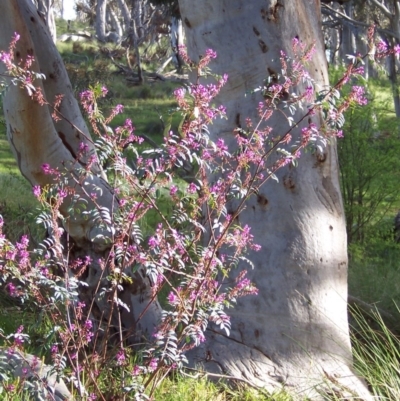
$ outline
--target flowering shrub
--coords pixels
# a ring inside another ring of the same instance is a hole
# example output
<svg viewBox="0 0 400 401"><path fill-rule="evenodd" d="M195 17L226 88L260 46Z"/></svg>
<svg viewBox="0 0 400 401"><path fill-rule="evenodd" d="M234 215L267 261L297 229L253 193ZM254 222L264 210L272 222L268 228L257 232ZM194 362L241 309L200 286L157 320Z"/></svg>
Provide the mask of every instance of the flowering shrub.
<svg viewBox="0 0 400 401"><path fill-rule="evenodd" d="M147 399L169 371L181 368L186 361L185 352L205 341L205 331L211 323L229 335L230 321L227 311L242 296L256 296L258 290L246 276L245 266L253 266L246 256L249 250L260 251L248 226L241 226L237 219L249 199L270 178L276 179L275 171L289 164L296 164L303 150L317 151L331 139L342 135L343 113L352 104L364 104L368 101L362 87L354 85L346 97L340 100L339 91L352 77L363 72L356 58L336 86L317 93L305 66L314 53L314 46L307 47L294 38L292 58L281 52L282 75L271 77L260 89L264 99L258 106L258 121L246 120L246 127L235 131L236 144L232 150L222 139L211 141L208 128L215 119L226 118L224 105L214 105L214 100L227 81L228 76L216 77L211 84L209 65L217 54L209 49L196 66L197 80L186 88L177 89L174 93L182 119L179 133L169 132L160 146L139 152L137 146L144 140L136 133L131 119L115 129L110 125L114 117L122 112L123 106L118 104L107 117L98 108L97 101L107 95L107 88L99 85L81 93L80 100L94 134L97 151L74 179L74 184L82 187L82 195L74 202L70 213L82 213L99 226L107 226L112 234L108 248L99 260L93 260L91 253L74 256L66 230L69 216L60 214L60 207L67 198L74 198L75 190L67 179L71 172L43 164L42 172L52 178L53 183L44 187L34 186L32 191L43 207L37 221L46 225L49 235L35 252L29 253L27 237L14 245L2 235L0 239L0 281L10 296L34 303L46 312L52 324L46 344L55 371L73 384L80 396L89 399L103 398L100 380L104 366L113 367L114 393L130 393L134 399ZM134 284L137 272L144 272L150 283L152 303L159 297L163 308L159 323L153 333L147 333L145 344L132 350L138 339L133 327L126 326L123 317L131 312L122 295ZM22 65L15 65L12 52L18 39L16 34L8 51L0 52L0 60L6 65L11 84L23 87L34 102L50 105L34 82L42 76L31 71L29 59ZM92 174L91 165L100 161L103 165L114 195L113 205L99 203L100 188L87 192L84 187L85 178ZM86 280L96 262L102 271L89 303L84 295L88 285ZM274 132L267 122L278 108L286 116L288 124L284 132ZM143 221L148 213L157 213L158 223L149 234L143 231ZM24 345L23 328L9 338L10 349L22 349ZM163 214L158 201L161 192L168 194L171 205L169 214ZM320 126L305 121L317 112L325 117ZM102 315L94 315L94 306L101 298L106 308ZM54 119L62 118L56 111L62 100L60 96L52 106ZM306 110L296 122L293 116L300 106ZM88 151L87 145L82 142L77 160ZM292 139L293 130L301 129L299 140ZM193 66L184 49L180 49L183 59ZM303 87L303 94L289 94L297 87ZM192 174L187 181L180 178L187 170ZM94 210L87 210L88 199ZM234 200L235 208L227 208ZM206 85L201 79L209 76Z"/></svg>

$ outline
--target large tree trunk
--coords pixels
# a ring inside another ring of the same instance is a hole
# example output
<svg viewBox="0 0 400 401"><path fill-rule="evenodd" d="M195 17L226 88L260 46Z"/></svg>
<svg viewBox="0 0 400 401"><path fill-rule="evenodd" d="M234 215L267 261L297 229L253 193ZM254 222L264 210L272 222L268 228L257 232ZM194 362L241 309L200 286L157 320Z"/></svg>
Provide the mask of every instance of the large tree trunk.
<svg viewBox="0 0 400 401"><path fill-rule="evenodd" d="M21 36L15 51L16 62L23 61L29 55L36 59L31 68L46 75L45 81L34 81L35 86L41 89L46 99L52 103L57 95L63 94L64 98L59 109L63 118L57 122L52 119L50 108L41 105L29 97L26 90L14 85L10 84L3 101L4 114L6 119L8 139L22 173L31 184L43 186L52 182L52 177L43 173L42 165L46 163L53 168L65 172L68 186L86 200L88 211L96 207L88 194L93 192L98 193L97 204L108 209L112 215L118 202L98 164L94 163L91 169L92 173L79 185L76 178L80 176L79 170L86 165L95 152L94 145L76 101L62 60L50 37L47 29L39 17L31 0L11 0L0 3L2 22L0 26L0 49L7 49L14 32L18 32ZM79 278L89 284L79 296L89 305L98 289L99 281L106 286L104 279L108 273L103 271L98 261L102 258L106 258L113 240L114 231L112 225L100 228L94 221L79 214L70 215L70 209L73 199L66 197L60 209L66 220L65 228L74 244L72 254L90 256L93 260L85 275ZM154 301L148 279L141 270L132 274L135 284L124 289L121 297L129 307L131 312L124 315L123 325L132 335L132 342L144 335L150 335L160 320L160 306ZM107 300L96 299L99 313L95 317L101 316L102 312L108 310ZM88 147L89 151L77 160L77 156L82 143ZM0 62L0 74L6 74L4 64ZM101 188L100 194L95 188Z"/></svg>
<svg viewBox="0 0 400 401"><path fill-rule="evenodd" d="M347 318L347 257L345 223L339 184L336 147L332 145L325 148L324 155L306 153L300 160L298 168L286 169L279 172L279 183L272 181L263 186L258 195L248 201L247 208L240 217L240 222L251 226L256 242L262 245L262 251L249 255L255 266L249 273L259 289L259 295L242 298L232 312L232 330L229 338L217 330L208 330L208 341L190 355L194 363L201 363L207 371L226 374L245 379L254 384L271 388L281 385L293 386L305 394L325 381L342 385L367 399L369 395L365 387L352 371L352 357ZM263 100L261 95L244 95L258 86L270 75L280 73L280 50L292 55L291 41L296 36L307 44L316 43L317 52L308 67L311 77L316 80L319 89L328 85L327 67L320 25L319 1L281 0L196 0L179 0L181 15L184 22L189 53L195 61L208 47L217 50L218 60L210 66L215 74L229 74L229 79L218 99L228 109L228 119L212 124L211 134L214 139L223 138L226 143L233 143L234 129L244 123L247 116L257 120L257 103ZM288 129L287 121L277 112L270 121L274 131L274 137ZM321 121L318 115L312 118L318 127ZM295 117L299 118L305 112L300 110Z"/></svg>

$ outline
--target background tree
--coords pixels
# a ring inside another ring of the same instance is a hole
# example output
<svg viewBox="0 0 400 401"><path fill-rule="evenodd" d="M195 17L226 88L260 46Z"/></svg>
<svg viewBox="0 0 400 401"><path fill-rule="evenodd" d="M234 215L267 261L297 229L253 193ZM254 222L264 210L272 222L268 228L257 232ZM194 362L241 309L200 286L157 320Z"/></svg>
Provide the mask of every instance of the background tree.
<svg viewBox="0 0 400 401"><path fill-rule="evenodd" d="M325 36L330 43L328 49L332 48L333 54L337 42L336 37L338 34L340 46L337 47L339 53L339 63L346 62L348 54L354 55L356 43L358 52L365 54L364 50L369 46L370 59L366 61L365 75L367 79L370 70L375 77L376 75L376 67L379 60L375 59L376 49L369 42L367 32L370 25L375 24L376 34L381 40L381 47L390 46L394 47L400 40L399 20L400 5L400 1L386 1L370 0L367 2L355 0L344 2L338 2L324 1L322 5L322 12L325 16L324 21L324 25L327 32ZM400 102L397 73L396 56L392 54L386 59L386 63L383 67L391 83L396 116L400 118Z"/></svg>
<svg viewBox="0 0 400 401"><path fill-rule="evenodd" d="M96 7L96 35L99 41L104 42L105 42L106 38L106 31L107 0L97 0Z"/></svg>
<svg viewBox="0 0 400 401"><path fill-rule="evenodd" d="M361 244L373 238L386 237L392 238L393 227L391 218L383 230L379 228L388 211L392 208L399 196L398 181L399 162L397 156L400 150L400 145L397 133L397 121L389 121L385 113L385 108L379 109L379 105L370 104L364 109L353 108L347 112L344 129L347 134L339 142L339 151L340 173L345 210L348 242Z"/></svg>
<svg viewBox="0 0 400 401"><path fill-rule="evenodd" d="M38 11L41 15L43 19L48 27L50 33L54 43L55 43L57 38L56 29L54 10L54 2L51 0L36 0Z"/></svg>
<svg viewBox="0 0 400 401"><path fill-rule="evenodd" d="M262 252L250 256L255 265L250 274L260 291L258 298L241 300L232 315L232 331L229 338L213 330L209 331L208 341L192 357L208 371L222 373L245 379L257 385L276 386L280 383L305 389L322 382L322 376L334 378L368 398L368 394L351 372L352 362L347 320L347 261L344 216L338 179L337 157L334 143L320 152L311 152L302 157L297 168L279 172L279 183L269 182L250 201L239 219L253 228L256 241L262 245ZM220 138L232 146L234 130L245 126L247 118L256 118L257 105L264 100L260 94L248 95L249 90L258 87L266 77L275 83L280 73L280 51L293 56L292 41L295 37L307 44L316 41L316 52L309 64L309 70L317 89L325 88L328 83L327 67L321 31L320 14L314 3L298 1L272 2L235 0L215 2L208 0L197 1L179 0L180 10L186 33L189 54L195 59L208 48L214 48L219 55L216 73L229 75L229 80L218 100L228 108L228 120L214 124L211 129L212 138ZM273 136L282 135L288 128L288 122L278 111L272 119ZM320 127L321 120L318 114L308 120ZM304 111L297 111L294 117L296 121L304 117ZM297 129L294 134L298 138L302 133ZM307 125L305 120L300 127ZM234 202L230 207L235 210Z"/></svg>

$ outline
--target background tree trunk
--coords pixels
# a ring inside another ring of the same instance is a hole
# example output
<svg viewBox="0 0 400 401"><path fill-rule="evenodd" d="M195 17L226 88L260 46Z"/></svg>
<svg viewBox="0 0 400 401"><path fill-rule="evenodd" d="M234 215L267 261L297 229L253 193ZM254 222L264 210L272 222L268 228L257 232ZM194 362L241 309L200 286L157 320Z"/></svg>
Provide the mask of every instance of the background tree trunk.
<svg viewBox="0 0 400 401"><path fill-rule="evenodd" d="M120 9L121 13L123 17L124 23L124 29L126 33L128 33L130 28L130 24L131 18L129 9L125 1L126 0L117 0L118 6Z"/></svg>
<svg viewBox="0 0 400 401"><path fill-rule="evenodd" d="M175 61L177 68L177 73L182 73L183 65L184 67L184 62L181 57L179 51L179 47L184 45L184 38L182 20L179 18L173 16L171 19L171 35L170 33L171 41L171 46L174 53Z"/></svg>
<svg viewBox="0 0 400 401"><path fill-rule="evenodd" d="M232 330L229 338L217 329L209 329L207 341L190 355L193 362L202 364L207 371L227 374L248 380L256 385L272 388L284 384L303 391L303 395L326 380L343 385L368 399L369 395L365 387L352 372L352 358L347 319L347 257L345 223L339 184L336 147L332 145L325 148L323 154L306 153L300 160L298 168L287 168L279 172L279 183L272 181L263 186L258 195L248 201L246 210L240 217L241 225L250 224L257 243L262 245L261 252L249 255L255 267L248 273L259 289L259 296L244 297L230 313L232 317ZM316 41L316 54L307 69L317 84L317 89L325 88L328 83L327 66L320 24L319 1L281 0L197 0L179 0L181 14L185 29L189 54L195 60L209 48L217 50L218 60L210 66L215 74L229 74L228 83L219 96L219 102L227 107L229 120L217 122L210 128L213 139L222 138L234 147L234 129L244 124L247 117L257 120L257 103L263 100L261 95L244 95L258 86L270 75L280 73L281 68L279 60L281 50L292 55L291 41L295 36L308 45ZM274 130L272 136L282 135L288 128L288 123L278 112L269 122ZM319 126L321 121L318 115L311 119ZM295 117L299 118L305 111L298 111Z"/></svg>
<svg viewBox="0 0 400 401"><path fill-rule="evenodd" d="M396 117L400 119L400 96L398 78L397 76L398 72L396 56L393 54L391 54L388 59L388 75L392 86L392 90ZM400 1L393 1L393 5L394 13L390 20L390 27L393 32L398 36L400 36ZM392 48L397 44L397 40L391 36L388 40L388 42Z"/></svg>
<svg viewBox="0 0 400 401"><path fill-rule="evenodd" d="M354 32L356 28L350 24L343 24L342 31L342 35L341 39L342 41L340 49L341 51L341 61L346 64L348 61L347 55L355 55L356 51L355 35ZM348 16L349 18L353 19L353 15L354 7L353 1L352 0L344 5L344 14Z"/></svg>
<svg viewBox="0 0 400 401"><path fill-rule="evenodd" d="M98 40L102 42L105 42L106 38L106 18L107 0L97 0L96 9L96 35Z"/></svg>
<svg viewBox="0 0 400 401"><path fill-rule="evenodd" d="M56 28L55 19L53 5L51 0L37 0L37 4L38 10L42 16L48 28L52 38L52 39L55 44L57 39Z"/></svg>

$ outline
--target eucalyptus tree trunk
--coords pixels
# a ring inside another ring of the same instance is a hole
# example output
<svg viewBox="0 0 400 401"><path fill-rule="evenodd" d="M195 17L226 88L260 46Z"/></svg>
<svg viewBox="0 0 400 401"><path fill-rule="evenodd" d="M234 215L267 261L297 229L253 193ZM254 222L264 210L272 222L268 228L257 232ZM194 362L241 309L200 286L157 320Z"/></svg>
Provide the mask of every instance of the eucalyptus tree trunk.
<svg viewBox="0 0 400 401"><path fill-rule="evenodd" d="M141 63L141 58L139 46L139 42L141 29L142 1L140 0L133 0L131 19L130 42L132 43L136 60L137 69L138 73L138 79L139 83L144 83L144 76Z"/></svg>
<svg viewBox="0 0 400 401"><path fill-rule="evenodd" d="M97 0L96 9L96 21L95 25L96 29L96 35L98 40L102 42L105 42L106 38L106 18L107 0Z"/></svg>
<svg viewBox="0 0 400 401"><path fill-rule="evenodd" d="M55 44L57 39L56 28L53 5L51 0L37 0L37 4L38 10L41 14L42 15L51 35L53 41Z"/></svg>
<svg viewBox="0 0 400 401"><path fill-rule="evenodd" d="M119 39L120 42L123 36L123 30L120 22L117 15L111 7L108 7L107 11L110 19L110 24L115 33L118 35Z"/></svg>
<svg viewBox="0 0 400 401"><path fill-rule="evenodd" d="M302 156L298 168L284 169L278 173L279 183L270 180L247 203L247 208L240 216L240 222L251 226L256 242L262 246L262 250L249 256L255 266L248 274L259 290L259 295L241 298L234 309L229 311L232 318L232 329L229 337L216 328L208 330L207 341L189 355L194 364L201 364L208 372L232 376L271 389L285 385L301 391L302 397L323 383L360 396L364 399L371 399L365 385L352 372L352 357L347 318L347 256L345 222L339 183L336 145L326 146L323 153L307 153ZM257 122L257 104L263 100L261 93L249 95L249 91L259 86L269 75L280 74L280 50L292 56L292 38L297 37L305 44L316 43L316 54L307 67L311 77L316 81L317 89L325 88L328 83L327 65L320 24L319 1L289 0L196 0L178 0L186 34L189 55L194 61L209 48L216 50L218 58L210 67L215 74L227 73L229 78L217 101L227 107L228 119L215 122L209 129L214 140L221 138L235 147L234 130L246 124L248 116ZM277 111L270 121L274 138L288 129L287 120ZM322 122L318 114L311 118L318 127ZM303 109L295 113L295 121L305 114ZM293 135L299 137L301 125ZM310 395L313 400L319 398L315 393Z"/></svg>
<svg viewBox="0 0 400 401"><path fill-rule="evenodd" d="M342 29L340 53L341 53L341 62L347 64L348 60L347 56L350 55L354 56L356 52L356 47L355 36L354 32L355 28L349 24L343 24ZM353 19L353 14L354 8L353 1L351 0L344 5L344 12L349 18Z"/></svg>
<svg viewBox="0 0 400 401"><path fill-rule="evenodd" d="M397 62L395 54L391 54L388 59L389 78L391 83L396 117L400 119L400 97L399 84L397 74ZM400 2L396 0L393 2L393 6L394 12L390 19L390 26L392 31L399 37L400 35ZM395 38L391 37L389 41L390 45L393 47L397 44L397 40Z"/></svg>
<svg viewBox="0 0 400 401"><path fill-rule="evenodd" d="M400 38L400 1L398 0L381 1L375 0L368 0L369 3L377 7L381 14L383 16L388 20L390 29L394 36L385 37L386 42L392 47L396 45L399 40L395 38ZM388 76L391 83L395 111L396 117L400 118L400 95L398 85L396 58L393 54L388 56L387 61Z"/></svg>
<svg viewBox="0 0 400 401"><path fill-rule="evenodd" d="M184 45L184 37L182 21L181 19L176 17L171 17L171 35L170 33L171 40L171 44L174 54L176 61L177 69L178 73L182 73L182 70L184 65L184 61L180 55L179 48Z"/></svg>
<svg viewBox="0 0 400 401"><path fill-rule="evenodd" d="M45 186L52 183L52 177L43 173L42 164L49 164L51 168L64 172L68 187L85 200L88 210L97 208L88 194L98 192L97 205L107 209L110 214L116 211L118 201L108 183L100 165L95 162L91 168L92 175L87 175L83 182L78 183L79 171L86 166L95 154L95 148L89 132L73 94L70 82L62 60L43 22L38 16L34 4L29 0L8 0L0 3L0 12L3 20L0 26L0 49L7 49L14 32L18 32L21 37L16 46L15 52L16 62L23 62L28 55L35 58L31 68L35 71L43 73L47 78L42 81L35 81L34 85L41 90L45 98L50 103L54 102L56 96L60 94L64 96L59 108L62 118L56 122L51 117L52 109L31 99L26 90L10 83L3 100L3 106L7 127L7 136L21 173L33 185ZM92 261L85 274L79 278L87 283L87 288L81 288L80 297L87 305L91 304L99 285L107 286L106 276L110 273L100 266L99 258L107 258L114 236L113 223L100 227L92 218L86 219L82 214L76 213L72 215L70 209L73 205L73 198L66 196L60 210L66 220L65 229L68 233L72 247L65 250L70 258L90 256ZM131 272L134 284L124 288L120 298L128 305L130 312L123 316L123 325L132 335L132 342L144 335L150 335L159 321L161 312L157 301L153 301L153 296L148 278L140 270L135 273ZM109 307L106 299L95 298L94 317L100 319L102 315ZM7 73L3 63L0 63L0 73L4 77ZM84 155L78 157L83 144L89 151Z"/></svg>
<svg viewBox="0 0 400 401"><path fill-rule="evenodd" d="M125 1L126 0L117 0L118 6L120 9L124 22L124 29L126 33L129 31L131 18L129 9Z"/></svg>

